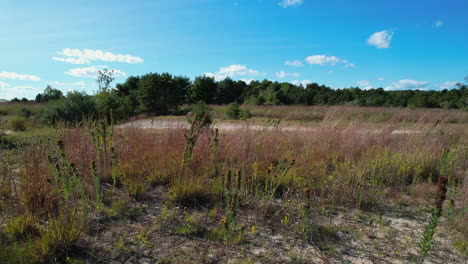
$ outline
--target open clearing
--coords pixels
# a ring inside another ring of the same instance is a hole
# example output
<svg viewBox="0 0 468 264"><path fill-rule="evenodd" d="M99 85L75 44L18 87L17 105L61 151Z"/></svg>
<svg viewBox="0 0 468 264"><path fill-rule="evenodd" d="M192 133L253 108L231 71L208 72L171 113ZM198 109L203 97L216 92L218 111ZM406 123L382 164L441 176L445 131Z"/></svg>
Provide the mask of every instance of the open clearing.
<svg viewBox="0 0 468 264"><path fill-rule="evenodd" d="M231 121L217 121L210 127L213 129L218 129L222 131L237 131L241 130L262 131L270 131L272 130L288 132L317 132L323 129L323 124L318 124L291 122L287 121L279 124L268 122L263 120L263 124L258 124L262 122L257 120L257 124L251 121L239 121L235 122ZM154 129L189 129L190 125L186 120L182 120L179 118L170 119L170 118L166 117L162 118L142 119L125 123L117 126L119 128L131 128ZM335 124L335 128L343 130L343 133L349 133L351 132L363 134L369 133L372 134L380 134L384 133L384 129L355 129L351 131ZM417 134L422 132L415 129L400 129L386 128L385 129L390 129L392 135L411 134Z"/></svg>

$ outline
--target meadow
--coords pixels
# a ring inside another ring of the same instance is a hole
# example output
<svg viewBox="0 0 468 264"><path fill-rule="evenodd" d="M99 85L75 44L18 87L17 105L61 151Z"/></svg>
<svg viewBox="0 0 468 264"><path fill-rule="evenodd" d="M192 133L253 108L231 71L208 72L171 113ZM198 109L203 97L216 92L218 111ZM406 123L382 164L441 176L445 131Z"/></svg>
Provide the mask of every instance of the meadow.
<svg viewBox="0 0 468 264"><path fill-rule="evenodd" d="M11 104L0 109L3 114L1 128L8 133L1 135L0 166L0 263L413 263L464 263L468 256L468 161L467 157L468 113L462 110L391 108L343 106L241 106L249 115L237 120L230 120L227 106L212 106L211 111L175 117L137 117L151 124L160 120L183 122L185 126L166 127L110 124L102 120L90 120L71 126L60 124L53 127L42 125L33 118L39 103L28 106ZM23 118L25 129L15 129L14 118ZM224 130L220 124L237 124L236 129Z"/></svg>

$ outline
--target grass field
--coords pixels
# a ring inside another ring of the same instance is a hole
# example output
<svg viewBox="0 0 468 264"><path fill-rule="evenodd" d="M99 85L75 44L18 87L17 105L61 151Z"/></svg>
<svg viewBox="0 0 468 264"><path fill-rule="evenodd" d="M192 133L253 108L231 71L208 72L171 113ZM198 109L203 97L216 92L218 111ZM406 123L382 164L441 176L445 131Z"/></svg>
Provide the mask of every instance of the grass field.
<svg viewBox="0 0 468 264"><path fill-rule="evenodd" d="M35 123L34 115L25 116L25 130L1 136L0 183L0 262L13 263L339 263L464 263L468 256L468 179L467 160L468 113L460 110L380 108L274 106L246 107L253 117L246 120L228 120L223 106L214 106L214 129L206 128L203 117L195 116L190 124L182 117L167 117L134 121L151 125L144 126L128 124L112 126L97 122L74 127L49 128ZM25 106L0 107L6 121L22 114ZM168 122L185 122L186 126L157 127L161 120ZM35 104L29 112L36 113L43 106ZM227 129L221 124L237 124L236 129ZM5 120L4 130L12 131Z"/></svg>

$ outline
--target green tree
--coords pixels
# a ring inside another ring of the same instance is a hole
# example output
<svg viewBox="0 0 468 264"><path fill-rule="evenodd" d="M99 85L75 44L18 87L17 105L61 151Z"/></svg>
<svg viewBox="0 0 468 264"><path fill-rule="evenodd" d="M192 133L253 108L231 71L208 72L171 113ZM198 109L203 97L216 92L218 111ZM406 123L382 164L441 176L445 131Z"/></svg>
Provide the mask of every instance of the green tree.
<svg viewBox="0 0 468 264"><path fill-rule="evenodd" d="M47 85L47 86L42 94L38 94L35 99L36 102L46 102L54 100L57 100L64 97L62 92L60 90L52 88L50 85Z"/></svg>
<svg viewBox="0 0 468 264"><path fill-rule="evenodd" d="M215 103L217 98L218 92L218 85L215 81L213 77L211 77L204 75L206 76L201 76L196 78L194 82L190 88L188 92L188 96L189 102L194 103L200 101L210 104Z"/></svg>
<svg viewBox="0 0 468 264"><path fill-rule="evenodd" d="M125 120L130 116L132 111L131 107L131 103L127 97L123 96L119 96L118 91L111 86L114 79L114 71L105 69L103 71L99 70L97 81L99 90L94 98L96 105L97 112L99 113L100 118L104 119L109 123L115 120Z"/></svg>
<svg viewBox="0 0 468 264"><path fill-rule="evenodd" d="M176 110L183 102L185 92L190 83L188 78L179 76L174 78L171 74L167 73L160 74L156 73L151 73L141 77L139 84L138 97L142 111L153 114L160 115L168 114L172 110Z"/></svg>

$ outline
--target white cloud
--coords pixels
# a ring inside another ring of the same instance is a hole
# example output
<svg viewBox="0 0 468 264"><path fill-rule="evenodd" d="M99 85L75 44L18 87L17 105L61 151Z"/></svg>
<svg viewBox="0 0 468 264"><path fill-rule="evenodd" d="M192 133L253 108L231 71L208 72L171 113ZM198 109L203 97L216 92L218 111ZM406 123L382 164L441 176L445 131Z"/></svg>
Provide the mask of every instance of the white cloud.
<svg viewBox="0 0 468 264"><path fill-rule="evenodd" d="M20 98L26 97L27 98L34 98L34 96L38 93L42 91L42 89L40 88L35 87L31 86L13 86L15 87L10 87L2 88L0 91L0 98L10 100L15 97Z"/></svg>
<svg viewBox="0 0 468 264"><path fill-rule="evenodd" d="M360 80L362 81L357 81L356 84L358 86L368 86L370 83L366 80Z"/></svg>
<svg viewBox="0 0 468 264"><path fill-rule="evenodd" d="M324 65L329 64L333 66L340 62L342 62L342 60L335 56L317 55L311 55L313 56L309 56L304 60L309 64L315 64L323 66Z"/></svg>
<svg viewBox="0 0 468 264"><path fill-rule="evenodd" d="M305 60L306 63L314 65L322 65L320 66L329 65L334 66L338 64L338 63L342 63L345 64L344 67L349 68L356 68L355 64L352 63L347 60L340 59L340 58L335 56L319 55L311 55L313 56L308 56Z"/></svg>
<svg viewBox="0 0 468 264"><path fill-rule="evenodd" d="M384 77L380 77L376 80L380 81L384 81L386 79Z"/></svg>
<svg viewBox="0 0 468 264"><path fill-rule="evenodd" d="M0 81L0 88L4 88L9 87L9 84L2 81Z"/></svg>
<svg viewBox="0 0 468 264"><path fill-rule="evenodd" d="M59 86L84 86L86 85L84 81L72 82L69 83L57 81L52 81L54 82L46 82L49 84Z"/></svg>
<svg viewBox="0 0 468 264"><path fill-rule="evenodd" d="M40 91L41 89L36 87L30 86L16 86L7 88L9 90L17 90L34 91Z"/></svg>
<svg viewBox="0 0 468 264"><path fill-rule="evenodd" d="M298 81L300 80L295 80L291 82L292 84L297 86L302 85L304 87L308 86L306 85L312 83L312 81L310 80L306 80Z"/></svg>
<svg viewBox="0 0 468 264"><path fill-rule="evenodd" d="M285 65L296 67L302 67L304 66L303 62L298 60L293 60L295 61L285 61Z"/></svg>
<svg viewBox="0 0 468 264"><path fill-rule="evenodd" d="M367 41L368 44L372 46L374 46L380 49L386 48L390 48L390 43L394 34L395 33L388 30L382 30L384 31L377 32L371 35Z"/></svg>
<svg viewBox="0 0 468 264"><path fill-rule="evenodd" d="M304 2L301 0L282 0L282 1L278 3L281 7L286 8L290 7L291 6L298 6L302 4Z"/></svg>
<svg viewBox="0 0 468 264"><path fill-rule="evenodd" d="M37 76L33 75L20 74L11 72L0 72L0 79L8 79L21 80L38 81L41 79Z"/></svg>
<svg viewBox="0 0 468 264"><path fill-rule="evenodd" d="M212 77L216 79L217 80L222 80L226 78L226 77L243 76L265 76L266 74L262 72L256 70L248 69L245 65L241 65L237 64L236 65L232 65L225 67L221 67L219 71L216 73L205 73L206 76Z"/></svg>
<svg viewBox="0 0 468 264"><path fill-rule="evenodd" d="M394 82L389 86L384 89L387 90L409 90L414 89L425 90L427 87L429 83L430 82L424 81L409 80L405 79L407 80L400 80L396 82Z"/></svg>
<svg viewBox="0 0 468 264"><path fill-rule="evenodd" d="M441 20L438 20L434 22L433 26L437 28L439 28L443 26L444 24L445 23Z"/></svg>
<svg viewBox="0 0 468 264"><path fill-rule="evenodd" d="M439 84L438 87L443 90L444 89L449 89L456 88L456 87L458 83L459 82L450 81L446 81L446 82Z"/></svg>
<svg viewBox="0 0 468 264"><path fill-rule="evenodd" d="M335 72L333 70L329 70L328 73L328 75L331 75Z"/></svg>
<svg viewBox="0 0 468 264"><path fill-rule="evenodd" d="M293 77L299 77L300 75L300 74L296 72L291 73L283 72L285 71L275 72L276 77L280 78Z"/></svg>
<svg viewBox="0 0 468 264"><path fill-rule="evenodd" d="M356 84L359 88L367 90L372 89L373 89L373 85L372 87L369 82L366 80L360 80L362 81L357 81Z"/></svg>
<svg viewBox="0 0 468 264"><path fill-rule="evenodd" d="M65 73L69 75L80 77L97 78L98 76L98 70L100 70L108 68L107 66L91 66L93 67L77 68L71 69L66 72ZM119 77L126 76L126 73L116 69L108 69L114 71L113 74L114 77Z"/></svg>
<svg viewBox="0 0 468 264"><path fill-rule="evenodd" d="M51 59L58 61L70 63L75 64L89 64L93 61L119 62L120 62L133 64L142 63L145 61L142 58L128 54L114 54L110 52L105 52L101 50L97 50L85 49L82 50L78 49L71 49L67 48L57 53L63 57L54 57Z"/></svg>

